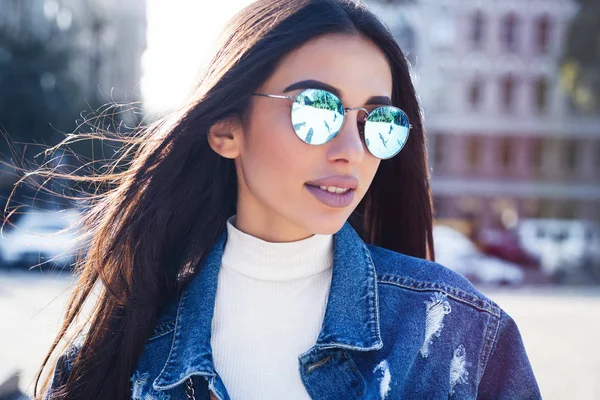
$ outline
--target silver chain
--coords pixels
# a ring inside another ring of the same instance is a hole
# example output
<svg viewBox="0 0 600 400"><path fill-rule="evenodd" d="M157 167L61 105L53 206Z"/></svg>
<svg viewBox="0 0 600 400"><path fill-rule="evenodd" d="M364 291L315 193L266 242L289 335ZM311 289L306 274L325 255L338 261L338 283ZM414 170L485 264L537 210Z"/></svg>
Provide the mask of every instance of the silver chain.
<svg viewBox="0 0 600 400"><path fill-rule="evenodd" d="M194 400L196 400L194 391L192 378L190 376L186 382L187 390L186 388L186 393L187 399Z"/></svg>

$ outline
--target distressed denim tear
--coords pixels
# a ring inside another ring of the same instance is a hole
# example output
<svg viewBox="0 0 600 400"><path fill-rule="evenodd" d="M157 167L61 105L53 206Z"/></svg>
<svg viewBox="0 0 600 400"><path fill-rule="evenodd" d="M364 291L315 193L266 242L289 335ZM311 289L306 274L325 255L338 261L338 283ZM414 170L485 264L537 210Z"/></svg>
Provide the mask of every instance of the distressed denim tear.
<svg viewBox="0 0 600 400"><path fill-rule="evenodd" d="M434 337L439 337L442 329L444 325L443 322L444 317L451 312L451 306L447 300L447 296L436 291L430 299L430 301L425 301L426 309L426 316L425 337L424 342L420 350L422 357L427 357L429 354L429 349Z"/></svg>
<svg viewBox="0 0 600 400"><path fill-rule="evenodd" d="M454 387L458 384L463 384L467 383L468 372L466 368L467 368L468 364L466 358L466 352L465 347L461 344L454 352L453 357L451 361L450 368L450 390L449 394L452 395L454 394Z"/></svg>
<svg viewBox="0 0 600 400"><path fill-rule="evenodd" d="M150 373L141 373L136 371L133 375L131 379L131 400L170 400L170 395L164 392L156 392L151 386L148 382L150 377ZM145 387L149 384L148 388Z"/></svg>
<svg viewBox="0 0 600 400"><path fill-rule="evenodd" d="M380 396L381 400L384 400L387 396L390 390L391 378L391 374L389 369L389 365L387 360L382 360L375 368L373 371L374 374L380 374L379 383L380 381Z"/></svg>
<svg viewBox="0 0 600 400"><path fill-rule="evenodd" d="M143 400L143 390L150 376L149 373L141 373L136 371L131 379L131 396L132 400Z"/></svg>

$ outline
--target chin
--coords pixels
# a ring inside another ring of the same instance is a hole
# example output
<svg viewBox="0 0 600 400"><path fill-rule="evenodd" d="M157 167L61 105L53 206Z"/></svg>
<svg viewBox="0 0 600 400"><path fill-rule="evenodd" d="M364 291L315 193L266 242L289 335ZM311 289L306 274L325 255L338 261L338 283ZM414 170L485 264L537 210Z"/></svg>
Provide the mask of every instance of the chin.
<svg viewBox="0 0 600 400"><path fill-rule="evenodd" d="M327 215L319 216L313 219L309 225L307 226L308 230L314 234L328 235L337 233L344 225L348 218L345 214L340 213L339 215Z"/></svg>

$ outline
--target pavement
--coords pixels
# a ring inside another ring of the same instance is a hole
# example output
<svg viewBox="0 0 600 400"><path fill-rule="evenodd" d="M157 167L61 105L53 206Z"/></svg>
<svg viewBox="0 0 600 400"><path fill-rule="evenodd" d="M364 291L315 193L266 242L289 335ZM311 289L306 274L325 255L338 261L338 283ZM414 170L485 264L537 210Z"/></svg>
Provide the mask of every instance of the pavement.
<svg viewBox="0 0 600 400"><path fill-rule="evenodd" d="M600 400L600 306L600 287L525 287L516 289L481 287L483 292L498 303L517 322L544 399L557 399ZM75 281L66 272L41 275L40 271L4 271L0 268L0 319L3 323L0 334L0 378L13 376L12 371L19 371L18 387L24 393L33 394L33 382L37 371L59 328L59 324L65 309L70 287Z"/></svg>
<svg viewBox="0 0 600 400"><path fill-rule="evenodd" d="M62 319L70 292L69 285L75 281L67 272L44 273L43 275L38 271L7 271L0 269L0 334L0 376L10 376L15 372L19 373L18 386L22 392L32 395L35 376L60 327L59 323Z"/></svg>
<svg viewBox="0 0 600 400"><path fill-rule="evenodd" d="M499 304L516 322L522 335L525 346L544 399L557 399L600 400L600 287L555 287L511 289L482 288L482 292Z"/></svg>

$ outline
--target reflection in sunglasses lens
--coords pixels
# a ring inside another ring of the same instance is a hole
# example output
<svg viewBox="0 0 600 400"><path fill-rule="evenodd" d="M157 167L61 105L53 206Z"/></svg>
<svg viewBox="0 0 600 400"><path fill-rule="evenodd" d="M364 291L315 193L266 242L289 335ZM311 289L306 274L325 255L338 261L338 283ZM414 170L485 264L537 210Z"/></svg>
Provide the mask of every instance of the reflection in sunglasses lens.
<svg viewBox="0 0 600 400"><path fill-rule="evenodd" d="M365 132L365 141L368 149L374 156L383 159L387 159L392 157L399 153L404 146L407 140L409 132L409 125L408 118L404 112L396 107L388 106L375 108L370 114L365 123L364 134Z"/></svg>
<svg viewBox="0 0 600 400"><path fill-rule="evenodd" d="M317 145L324 144L337 135L343 123L344 117L344 111L340 99L331 93L323 90L313 89L308 89L299 93L296 97L292 106L292 112L291 114L294 130L300 139L309 144Z"/></svg>

